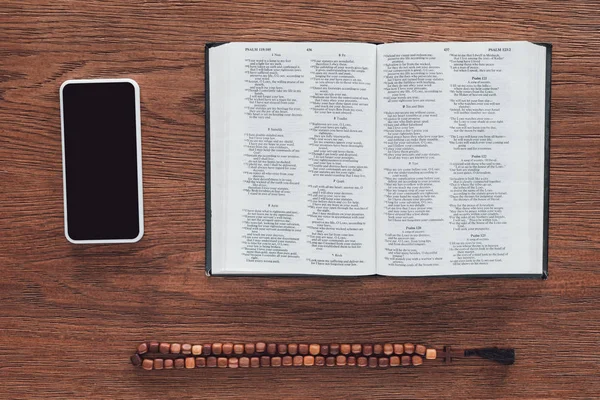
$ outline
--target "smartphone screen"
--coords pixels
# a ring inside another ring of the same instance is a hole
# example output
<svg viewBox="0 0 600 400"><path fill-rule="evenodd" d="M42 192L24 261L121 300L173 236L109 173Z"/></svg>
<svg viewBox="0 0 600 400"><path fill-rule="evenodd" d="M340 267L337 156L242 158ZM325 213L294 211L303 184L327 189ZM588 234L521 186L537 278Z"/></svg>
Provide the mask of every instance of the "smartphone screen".
<svg viewBox="0 0 600 400"><path fill-rule="evenodd" d="M135 81L127 79L109 80L72 80L64 83L60 90L63 149L63 169L65 204L65 234L68 240L74 243L113 243L138 241L143 234L143 213L141 171L141 142L139 100L139 88Z"/></svg>

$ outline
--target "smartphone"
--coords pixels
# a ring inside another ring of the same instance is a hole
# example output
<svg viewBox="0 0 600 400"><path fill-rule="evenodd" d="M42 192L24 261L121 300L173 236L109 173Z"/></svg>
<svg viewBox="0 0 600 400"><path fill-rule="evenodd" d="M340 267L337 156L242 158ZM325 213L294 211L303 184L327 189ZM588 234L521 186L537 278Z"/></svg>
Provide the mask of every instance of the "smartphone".
<svg viewBox="0 0 600 400"><path fill-rule="evenodd" d="M65 234L68 241L75 244L96 243L131 243L139 241L144 234L141 147L140 93L138 83L130 79L92 79L88 80L66 80L60 88Z"/></svg>

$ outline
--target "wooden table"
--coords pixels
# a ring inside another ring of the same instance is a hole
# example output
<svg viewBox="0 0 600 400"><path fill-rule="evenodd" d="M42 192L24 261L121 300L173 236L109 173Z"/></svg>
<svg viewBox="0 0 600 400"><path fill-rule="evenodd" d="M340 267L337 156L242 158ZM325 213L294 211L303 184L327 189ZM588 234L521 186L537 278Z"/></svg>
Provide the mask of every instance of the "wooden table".
<svg viewBox="0 0 600 400"><path fill-rule="evenodd" d="M443 7L437 0L406 3L359 1L272 3L250 0L237 3L225 1L168 2L72 1L3 0L0 13L0 398L205 398L348 397L491 398L600 397L600 132L600 5L596 1L461 2ZM504 279L282 278L207 278L204 273L204 44L210 41L257 41L261 40L354 41L374 42L476 40L527 40L554 43L552 102L551 183L549 281ZM66 78L131 77L141 85L146 236L133 245L74 246L63 236L61 151L58 88ZM361 370L355 368L171 371L148 373L130 366L128 358L139 341L152 338L177 342L234 341L342 341L357 342L403 340L441 345L483 346L492 344L516 347L517 363L511 367L490 364L433 366L411 369Z"/></svg>

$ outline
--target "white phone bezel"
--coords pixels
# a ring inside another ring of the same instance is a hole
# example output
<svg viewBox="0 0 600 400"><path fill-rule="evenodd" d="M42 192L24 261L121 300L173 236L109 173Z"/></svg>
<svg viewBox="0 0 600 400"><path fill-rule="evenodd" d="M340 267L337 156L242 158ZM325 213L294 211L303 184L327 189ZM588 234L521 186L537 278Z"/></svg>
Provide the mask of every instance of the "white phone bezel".
<svg viewBox="0 0 600 400"><path fill-rule="evenodd" d="M124 243L134 243L139 241L142 237L144 233L143 204L142 163L141 138L140 90L136 81L128 78L119 78L117 79L74 79L63 82L59 89L60 101L61 131L62 153L63 179L63 187L65 236L68 241L74 244L101 244ZM122 239L78 240L71 238L68 233L67 204L66 175L65 150L64 115L63 106L63 89L70 84L99 83L114 83L117 82L125 82L129 83L134 87L135 97L136 129L136 147L138 183L139 234L134 239Z"/></svg>

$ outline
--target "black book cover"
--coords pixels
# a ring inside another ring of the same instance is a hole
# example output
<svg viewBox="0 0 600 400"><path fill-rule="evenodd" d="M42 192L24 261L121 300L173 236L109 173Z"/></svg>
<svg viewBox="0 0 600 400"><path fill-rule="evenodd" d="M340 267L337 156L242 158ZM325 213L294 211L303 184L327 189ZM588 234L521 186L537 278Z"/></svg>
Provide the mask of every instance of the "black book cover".
<svg viewBox="0 0 600 400"><path fill-rule="evenodd" d="M205 269L207 277L212 274L212 259L211 255L212 251L211 242L211 218L212 214L211 207L211 173L210 150L210 106L209 51L210 48L225 44L225 42L220 42L218 43L207 43L205 46L205 217L206 221L205 232L205 255L206 265Z"/></svg>

